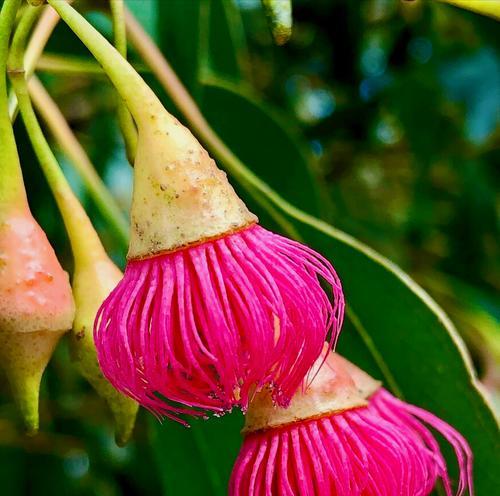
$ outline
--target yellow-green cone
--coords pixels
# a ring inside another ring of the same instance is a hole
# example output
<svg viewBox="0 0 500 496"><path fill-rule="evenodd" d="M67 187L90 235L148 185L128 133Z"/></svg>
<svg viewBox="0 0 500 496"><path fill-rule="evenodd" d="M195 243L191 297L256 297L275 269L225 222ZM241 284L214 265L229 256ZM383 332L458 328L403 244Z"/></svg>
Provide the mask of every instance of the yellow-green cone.
<svg viewBox="0 0 500 496"><path fill-rule="evenodd" d="M117 445L122 446L130 439L133 430L138 409L138 404L115 389L103 375L98 363L93 336L93 324L98 308L122 277L121 272L102 251L93 261L89 261L83 264L77 265L73 281L73 291L76 304L76 314L73 329L70 340L72 358L79 372L92 386L96 391L107 403L113 415L115 424L115 437Z"/></svg>
<svg viewBox="0 0 500 496"><path fill-rule="evenodd" d="M43 331L38 332L18 332L14 333L0 332L0 360L5 374L9 382L13 397L18 407L24 422L27 433L33 436L39 429L39 391L41 379L44 371L63 332Z"/></svg>

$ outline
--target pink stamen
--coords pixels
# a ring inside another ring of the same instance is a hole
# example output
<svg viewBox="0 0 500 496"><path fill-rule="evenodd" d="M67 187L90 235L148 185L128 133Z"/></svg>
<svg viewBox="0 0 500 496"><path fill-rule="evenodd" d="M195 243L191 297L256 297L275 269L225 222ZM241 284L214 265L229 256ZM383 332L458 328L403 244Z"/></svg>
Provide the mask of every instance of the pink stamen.
<svg viewBox="0 0 500 496"><path fill-rule="evenodd" d="M272 387L274 400L281 406L287 406L309 369L321 352L327 336L335 343L342 324L344 301L340 282L330 263L311 249L255 225L242 231L221 238L152 258L129 262L123 279L102 305L98 313L95 326L95 338L99 362L106 377L119 389L159 416L175 417L183 413L200 415L207 410L222 413L237 405L245 411L256 391L267 385ZM322 287L322 283L330 286L328 295Z"/></svg>
<svg viewBox="0 0 500 496"><path fill-rule="evenodd" d="M455 429L427 411L405 403L395 398L385 390L381 389L373 395L368 406L354 409L326 417L298 422L287 426L249 434L245 439L240 453L234 467L229 490L230 496L417 496L427 496L434 490L437 480L441 480L447 496L453 496L452 485L444 459L437 441L426 425L440 433L454 449L459 469L459 474L456 495L461 496L466 490L473 495L472 454L466 441Z"/></svg>

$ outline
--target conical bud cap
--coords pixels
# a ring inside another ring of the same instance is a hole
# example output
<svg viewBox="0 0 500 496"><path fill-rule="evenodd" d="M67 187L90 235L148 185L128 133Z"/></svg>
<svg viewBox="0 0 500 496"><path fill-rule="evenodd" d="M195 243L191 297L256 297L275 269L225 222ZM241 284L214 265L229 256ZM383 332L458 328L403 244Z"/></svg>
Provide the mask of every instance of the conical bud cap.
<svg viewBox="0 0 500 496"><path fill-rule="evenodd" d="M131 237L128 258L132 259L148 257L212 239L243 228L257 221L257 217L250 212L229 183L226 174L217 167L214 161L187 128L183 126L160 106L152 105L148 121L139 123L138 145L134 171L134 188L131 215Z"/></svg>
<svg viewBox="0 0 500 496"><path fill-rule="evenodd" d="M380 387L380 383L372 378L360 369L336 353L328 352L328 357L324 359L324 353L316 362L308 376L312 381L305 391L298 391L293 398L289 407L285 409L277 407L272 403L271 397L267 391L259 392L251 404L246 416L246 420L243 432L247 433L272 428L280 427L304 420L323 417L334 413L368 405L367 399Z"/></svg>

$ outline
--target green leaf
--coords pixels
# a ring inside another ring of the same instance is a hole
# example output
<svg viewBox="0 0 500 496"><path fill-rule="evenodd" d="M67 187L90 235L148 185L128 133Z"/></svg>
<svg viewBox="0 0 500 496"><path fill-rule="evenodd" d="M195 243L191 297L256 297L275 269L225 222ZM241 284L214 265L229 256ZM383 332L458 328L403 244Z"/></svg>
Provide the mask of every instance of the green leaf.
<svg viewBox="0 0 500 496"><path fill-rule="evenodd" d="M207 62L203 47L207 46L206 40L207 36L206 30L208 21L208 0L169 0L168 2L160 1L158 5L159 13L158 17L159 45L165 55L191 94L196 97L198 93L198 77L202 66Z"/></svg>
<svg viewBox="0 0 500 496"><path fill-rule="evenodd" d="M162 476L164 493L168 495L198 496L202 494L206 496L222 496L227 494L227 487L232 466L237 455L241 441L240 432L243 423L241 414L235 413L219 418L213 418L207 421L201 420L191 420L191 427L187 428L177 423L170 421L160 424L155 419L151 418L151 440L158 468Z"/></svg>

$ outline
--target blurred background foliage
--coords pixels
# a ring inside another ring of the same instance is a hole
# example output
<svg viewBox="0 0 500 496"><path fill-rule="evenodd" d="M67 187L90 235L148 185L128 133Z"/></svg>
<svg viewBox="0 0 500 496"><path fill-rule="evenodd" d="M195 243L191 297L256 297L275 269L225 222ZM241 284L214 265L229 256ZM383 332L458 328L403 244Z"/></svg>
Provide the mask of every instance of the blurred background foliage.
<svg viewBox="0 0 500 496"><path fill-rule="evenodd" d="M400 2L396 0L294 0L294 33L286 46L275 46L259 0L127 0L127 4L161 48L210 121L235 152L261 176L294 203L353 235L397 263L428 291L449 314L468 345L481 378L493 398L500 385L500 250L499 246L500 68L498 25L494 20L431 1ZM104 405L71 367L67 346L62 342L44 377L41 402L41 433L33 440L23 436L4 381L0 382L0 493L5 496L59 494L106 496L164 494L222 495L238 447L241 418L238 414L211 421L209 430L195 422L190 431L167 422L162 428L147 412L140 413L133 441L124 450L115 446L110 418ZM55 55L90 60L84 48L62 23L51 38L38 72L124 210L129 206L132 179L115 116L116 95L103 75L72 72L51 65ZM31 208L53 244L64 267L71 271L71 252L59 215L21 125L18 121L16 130ZM60 160L113 258L123 267L123 250L106 226L76 175L61 154ZM132 50L131 59L169 106L169 100ZM102 32L110 34L110 21L102 14L91 12L87 16ZM258 126L262 131L256 143L253 130ZM218 469L206 461L218 459Z"/></svg>

